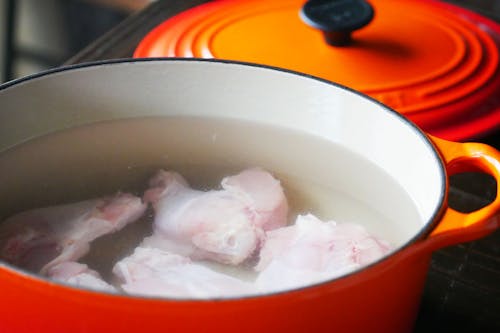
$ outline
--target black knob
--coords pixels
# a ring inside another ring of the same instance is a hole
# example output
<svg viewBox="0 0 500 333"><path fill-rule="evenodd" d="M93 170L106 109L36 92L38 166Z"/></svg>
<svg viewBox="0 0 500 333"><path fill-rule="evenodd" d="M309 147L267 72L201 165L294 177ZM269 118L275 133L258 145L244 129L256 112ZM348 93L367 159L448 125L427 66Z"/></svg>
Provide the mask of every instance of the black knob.
<svg viewBox="0 0 500 333"><path fill-rule="evenodd" d="M368 24L373 19L374 13L373 7L367 2L363 0L310 0L304 4L301 10L300 15L303 21L307 24L322 31L325 39L327 43L333 46L343 46L348 45L351 41L351 32L361 28Z"/></svg>

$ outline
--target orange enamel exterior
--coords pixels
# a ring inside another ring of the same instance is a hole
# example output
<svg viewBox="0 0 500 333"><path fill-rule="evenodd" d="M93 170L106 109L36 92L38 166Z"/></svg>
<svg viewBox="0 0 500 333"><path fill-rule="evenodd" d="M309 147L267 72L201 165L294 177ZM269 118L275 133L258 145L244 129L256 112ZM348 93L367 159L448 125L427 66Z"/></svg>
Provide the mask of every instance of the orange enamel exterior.
<svg viewBox="0 0 500 333"><path fill-rule="evenodd" d="M369 25L354 33L354 42L351 46L337 48L326 45L320 32L304 24L298 14L305 0L228 0L217 1L193 8L166 21L151 32L137 47L134 57L193 57L226 59L264 64L299 71L345 85L365 93L404 114L429 133L451 140L460 140L500 127L500 104L495 97L500 93L499 51L500 47L500 25L457 7L430 0L370 0L375 10L375 18Z"/></svg>
<svg viewBox="0 0 500 333"><path fill-rule="evenodd" d="M439 224L433 231L429 239L431 241L439 240L437 245L442 248L441 239L449 238L451 243L464 242L483 236L497 229L500 225L500 192L498 185L495 200L487 206L474 212L466 214L456 211L450 208L447 209ZM441 153L443 160L447 166L447 170L449 175L462 172L473 171L480 171L491 175L496 179L497 185L500 178L500 153L493 148L487 145L479 143L460 143L452 142L434 137L430 137Z"/></svg>
<svg viewBox="0 0 500 333"><path fill-rule="evenodd" d="M299 291L248 299L217 301L180 302L164 300L153 300L106 295L71 289L29 277L25 277L6 269L0 269L0 280L2 284L2 331L9 332L160 332L259 332L364 332L397 333L410 332L418 310L419 300L427 269L429 255L425 254L402 260L389 260L370 269L344 279Z"/></svg>

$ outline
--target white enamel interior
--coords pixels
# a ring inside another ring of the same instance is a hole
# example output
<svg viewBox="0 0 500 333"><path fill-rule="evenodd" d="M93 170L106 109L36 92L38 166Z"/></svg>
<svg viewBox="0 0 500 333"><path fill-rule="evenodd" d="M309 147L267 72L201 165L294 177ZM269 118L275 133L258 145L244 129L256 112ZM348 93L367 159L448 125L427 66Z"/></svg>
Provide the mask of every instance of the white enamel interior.
<svg viewBox="0 0 500 333"><path fill-rule="evenodd" d="M306 172L316 179L341 189L347 194L370 203L402 225L400 243L413 237L431 220L441 204L444 182L440 161L432 147L419 131L395 113L388 110L381 105L348 90L320 81L286 72L239 64L198 61L171 60L106 64L63 71L25 81L0 91L0 151L31 138L70 127L106 120L134 117L183 115L235 119L296 130L331 142L370 161L382 169L404 188L416 206L419 225L405 226L406 212L398 210L398 197L385 196L383 179L372 178L361 169L355 160L341 154L335 155L335 149L318 152L319 159L304 161L301 157L309 148L298 145L283 148L287 153L274 162L271 157L265 166L280 172L287 168L296 173ZM255 154L267 149L264 141ZM244 149L245 142L236 143Z"/></svg>

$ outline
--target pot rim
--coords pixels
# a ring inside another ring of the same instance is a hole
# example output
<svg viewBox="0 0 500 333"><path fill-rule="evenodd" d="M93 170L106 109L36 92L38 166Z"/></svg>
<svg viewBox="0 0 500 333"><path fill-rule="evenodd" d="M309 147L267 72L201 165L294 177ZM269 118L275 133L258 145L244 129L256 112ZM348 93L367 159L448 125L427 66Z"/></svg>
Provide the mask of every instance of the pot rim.
<svg viewBox="0 0 500 333"><path fill-rule="evenodd" d="M445 202L447 198L448 180L444 161L436 146L428 136L414 123L395 110L373 98L361 92L338 83L308 74L278 67L240 61L206 58L187 58L171 57L167 58L155 57L153 58L127 58L102 60L62 66L26 76L0 84L0 92L23 84L30 81L60 73L73 71L88 68L94 68L111 65L157 62L162 63L188 62L197 63L216 63L256 68L286 73L308 79L317 81L348 91L377 105L385 111L397 116L398 120L410 128L431 150L436 159L443 184L437 203L431 216L422 226L418 232L395 250L373 262L358 269L334 278L300 287L279 291L248 295L225 297L218 297L205 299L185 298L138 295L130 295L105 291L101 291L84 287L76 287L67 283L59 282L19 268L0 260L0 269L6 269L31 280L45 284L65 287L72 291L77 290L91 293L95 296L110 296L124 298L128 300L141 300L165 302L187 302L206 303L234 301L256 299L293 293L303 292L311 289L323 286L358 275L383 263L387 263L395 256L401 254L417 242L427 237L439 223L446 208Z"/></svg>

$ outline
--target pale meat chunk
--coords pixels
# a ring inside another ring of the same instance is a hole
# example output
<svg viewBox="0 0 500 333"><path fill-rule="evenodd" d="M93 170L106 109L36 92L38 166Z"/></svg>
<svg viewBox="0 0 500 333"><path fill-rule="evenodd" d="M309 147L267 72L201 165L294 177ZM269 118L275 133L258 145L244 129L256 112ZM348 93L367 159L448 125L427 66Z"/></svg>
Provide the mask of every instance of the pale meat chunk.
<svg viewBox="0 0 500 333"><path fill-rule="evenodd" d="M260 273L256 281L256 286L261 292L272 291L277 291L301 287L337 277L371 263L388 253L391 248L389 244L372 236L360 225L346 223L338 224L332 221L324 222L309 214L304 216L299 215L294 225L266 232L267 240L260 253L260 260L255 268Z"/></svg>
<svg viewBox="0 0 500 333"><path fill-rule="evenodd" d="M77 260L88 252L90 242L103 235L115 232L121 229L126 225L135 221L142 216L147 207L140 198L126 193L119 193L113 196L64 205L44 208L23 212L9 218L0 224L0 258L16 266L44 274L52 266L64 262Z"/></svg>
<svg viewBox="0 0 500 333"><path fill-rule="evenodd" d="M50 267L47 271L47 276L53 280L65 283L77 287L83 287L96 290L97 291L105 291L114 292L118 291L114 287L103 280L97 272L87 267L87 265L75 262L64 262Z"/></svg>
<svg viewBox="0 0 500 333"><path fill-rule="evenodd" d="M158 249L138 247L131 256L123 259L114 266L113 271L118 278L122 282L121 287L125 292L131 294L164 297L199 299L239 296L250 293L253 288L251 284L224 274L214 271L198 263L191 262L189 258Z"/></svg>
<svg viewBox="0 0 500 333"><path fill-rule="evenodd" d="M237 175L222 179L222 190L205 192L191 189L185 179L177 173L160 170L150 182L150 189L144 194L144 200L153 204L155 210L154 233L143 245L156 247L196 259L209 259L223 263L236 265L241 263L248 258L260 247L265 231L286 225L288 206L281 184L264 170L255 168L246 170Z"/></svg>
<svg viewBox="0 0 500 333"><path fill-rule="evenodd" d="M262 228L265 231L271 230L285 226L287 221L288 209L288 204L286 199L280 182L269 173L261 169L255 168L251 168L243 171L237 175L224 178L221 182L222 188L228 192L239 198L246 203L247 207L251 207L256 213L256 217L254 221L255 225Z"/></svg>

